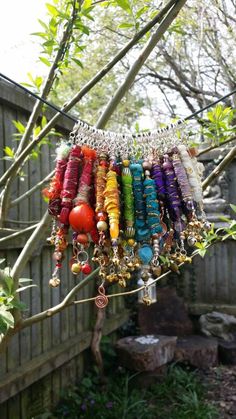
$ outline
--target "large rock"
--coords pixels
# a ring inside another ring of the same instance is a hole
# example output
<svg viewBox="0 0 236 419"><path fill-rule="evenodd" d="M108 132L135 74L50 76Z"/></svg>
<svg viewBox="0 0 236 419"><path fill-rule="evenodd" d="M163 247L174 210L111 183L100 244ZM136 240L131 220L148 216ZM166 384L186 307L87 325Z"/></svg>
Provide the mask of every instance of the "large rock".
<svg viewBox="0 0 236 419"><path fill-rule="evenodd" d="M226 341L234 341L234 334L232 333L236 331L236 317L228 314L214 311L213 312L201 315L199 321L202 333L208 336L213 336L218 337Z"/></svg>
<svg viewBox="0 0 236 419"><path fill-rule="evenodd" d="M193 325L189 317L186 307L182 298L177 295L175 288L167 287L158 289L157 302L147 306L143 304L139 304L138 315L138 320L141 334L158 334L172 336L184 336L193 334Z"/></svg>
<svg viewBox="0 0 236 419"><path fill-rule="evenodd" d="M175 349L174 360L179 362L188 364L194 367L201 368L203 369L218 365L218 343L216 339L212 338L208 338L196 335L181 337L177 339L177 344Z"/></svg>
<svg viewBox="0 0 236 419"><path fill-rule="evenodd" d="M236 365L236 340L229 342L220 341L219 344L219 357L221 363L226 364Z"/></svg>
<svg viewBox="0 0 236 419"><path fill-rule="evenodd" d="M177 338L173 336L147 335L145 336L138 336L126 337L119 340L116 345L116 348L119 359L121 365L129 369L137 371L154 371L159 367L169 362L173 359L176 342Z"/></svg>

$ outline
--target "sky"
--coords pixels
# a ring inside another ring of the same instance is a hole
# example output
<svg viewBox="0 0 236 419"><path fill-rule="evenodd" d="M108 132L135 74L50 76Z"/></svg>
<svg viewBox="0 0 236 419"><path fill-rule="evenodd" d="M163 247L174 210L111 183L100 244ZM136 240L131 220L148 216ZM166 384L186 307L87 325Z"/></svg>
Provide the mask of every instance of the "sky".
<svg viewBox="0 0 236 419"><path fill-rule="evenodd" d="M38 18L45 20L46 12L45 4L46 0L11 0L5 1L1 0L0 29L0 50L1 54L0 67L0 72L9 76L19 82L24 82L28 81L27 76L27 72L30 72L34 75L41 74L47 70L46 66L43 63L37 62L37 60L40 50L39 44L36 36L30 36L30 33L40 31L40 25L37 21Z"/></svg>

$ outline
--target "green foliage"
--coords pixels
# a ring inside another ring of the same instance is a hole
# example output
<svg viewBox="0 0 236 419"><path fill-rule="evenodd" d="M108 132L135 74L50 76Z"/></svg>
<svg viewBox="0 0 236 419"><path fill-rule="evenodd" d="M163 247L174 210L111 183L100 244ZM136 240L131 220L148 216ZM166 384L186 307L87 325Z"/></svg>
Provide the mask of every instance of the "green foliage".
<svg viewBox="0 0 236 419"><path fill-rule="evenodd" d="M213 223L210 231L206 232L204 232L202 242L198 242L194 245L197 249L195 253L199 254L202 257L204 257L206 253L209 246L217 242L224 241L228 239L231 239L236 240L236 220L227 218L228 217L221 216L220 218L226 225L217 229L216 230ZM229 204L232 210L236 215L236 205L232 204Z"/></svg>
<svg viewBox="0 0 236 419"><path fill-rule="evenodd" d="M235 133L236 126L232 123L235 115L235 110L229 107L225 107L219 104L207 112L207 116L208 120L204 122L203 131L202 131L204 138L205 136L212 145L220 145L226 141L231 135Z"/></svg>
<svg viewBox="0 0 236 419"><path fill-rule="evenodd" d="M147 389L141 389L134 386L134 380L139 374L132 375L125 370L110 371L106 385L102 384L95 373L87 374L81 381L77 387L73 387L66 391L63 398L52 415L47 417L56 418L61 418L66 417L70 419L83 418L112 419L116 418L125 419L147 418L148 419L190 419L216 419L218 415L217 411L212 405L208 404L204 401L205 392L203 387L200 383L196 373L185 370L173 364L169 369L167 376L163 381L158 383Z"/></svg>
<svg viewBox="0 0 236 419"><path fill-rule="evenodd" d="M153 386L150 392L153 398L152 402L158 406L158 418L161 419L215 419L219 418L216 408L204 401L204 388L197 377L197 373L180 367L176 365L172 365L169 369L168 374L164 382L158 385Z"/></svg>
<svg viewBox="0 0 236 419"><path fill-rule="evenodd" d="M25 305L18 299L18 293L22 292L30 287L37 286L35 285L30 285L22 286L22 284L32 281L30 279L22 278L19 280L20 286L18 289L15 289L14 282L10 274L10 267L5 268L0 270L0 334L6 334L9 328L14 328L14 319L13 315L12 310L16 309L22 311L25 309ZM1 264L5 262L3 258L0 262Z"/></svg>

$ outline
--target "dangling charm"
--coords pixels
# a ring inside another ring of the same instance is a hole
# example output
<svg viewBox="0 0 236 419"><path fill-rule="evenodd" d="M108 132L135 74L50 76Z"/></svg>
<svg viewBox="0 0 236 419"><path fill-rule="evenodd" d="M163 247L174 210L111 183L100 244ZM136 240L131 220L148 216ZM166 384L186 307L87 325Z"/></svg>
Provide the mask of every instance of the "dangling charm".
<svg viewBox="0 0 236 419"><path fill-rule="evenodd" d="M101 309L105 308L108 304L108 298L105 294L105 289L103 284L101 284L98 289L98 291L99 295L95 298L95 303L97 307Z"/></svg>

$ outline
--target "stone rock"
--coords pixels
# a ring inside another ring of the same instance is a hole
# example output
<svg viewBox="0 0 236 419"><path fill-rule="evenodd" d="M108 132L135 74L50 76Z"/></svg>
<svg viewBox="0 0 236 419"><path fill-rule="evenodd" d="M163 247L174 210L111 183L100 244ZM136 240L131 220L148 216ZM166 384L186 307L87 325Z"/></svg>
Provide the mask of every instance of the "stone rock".
<svg viewBox="0 0 236 419"><path fill-rule="evenodd" d="M167 287L158 289L157 302L147 306L143 304L139 304L138 319L140 331L141 334L158 334L172 336L184 336L193 334L193 325L189 317L187 309L182 298L177 295L175 288Z"/></svg>
<svg viewBox="0 0 236 419"><path fill-rule="evenodd" d="M201 332L207 336L213 336L221 338L226 341L230 341L234 339L233 332L236 332L236 316L230 315L224 313L213 311L213 312L201 315L199 321L201 329Z"/></svg>
<svg viewBox="0 0 236 419"><path fill-rule="evenodd" d="M216 339L212 338L208 338L197 335L192 335L178 338L174 356L174 360L183 363L188 364L194 367L203 369L215 366L218 364L218 343Z"/></svg>
<svg viewBox="0 0 236 419"><path fill-rule="evenodd" d="M172 336L150 335L144 336L136 336L126 337L119 340L116 344L116 349L119 359L121 365L131 370L138 371L154 371L159 367L169 362L173 359L176 343L177 337Z"/></svg>
<svg viewBox="0 0 236 419"><path fill-rule="evenodd" d="M229 342L219 341L219 348L218 346L219 352L219 360L224 364L236 365L236 340Z"/></svg>

